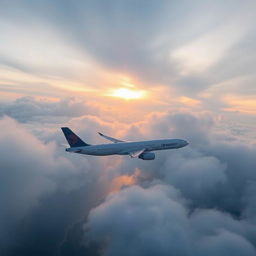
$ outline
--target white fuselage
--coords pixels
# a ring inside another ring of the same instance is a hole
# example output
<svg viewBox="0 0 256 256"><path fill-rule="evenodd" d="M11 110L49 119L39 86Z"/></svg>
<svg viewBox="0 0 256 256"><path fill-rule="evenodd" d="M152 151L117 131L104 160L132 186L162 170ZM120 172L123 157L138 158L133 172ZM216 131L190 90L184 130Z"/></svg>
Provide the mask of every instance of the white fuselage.
<svg viewBox="0 0 256 256"><path fill-rule="evenodd" d="M114 155L126 155L130 154L130 152L138 151L145 148L145 152L155 151L158 150L175 149L183 147L189 144L188 143L188 142L184 140L178 139L165 139L163 140L153 140L149 141L131 142L125 142L106 144L92 145L80 147L75 147L67 148L66 151L76 153L99 156Z"/></svg>

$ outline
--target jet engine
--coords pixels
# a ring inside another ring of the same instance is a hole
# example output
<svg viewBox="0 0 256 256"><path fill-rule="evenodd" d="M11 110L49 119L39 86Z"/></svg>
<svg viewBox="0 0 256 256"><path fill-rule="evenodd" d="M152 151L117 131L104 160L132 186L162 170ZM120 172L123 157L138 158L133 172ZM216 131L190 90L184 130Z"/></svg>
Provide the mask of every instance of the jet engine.
<svg viewBox="0 0 256 256"><path fill-rule="evenodd" d="M155 158L155 154L151 152L146 152L139 155L140 160L141 159L146 160L154 160Z"/></svg>

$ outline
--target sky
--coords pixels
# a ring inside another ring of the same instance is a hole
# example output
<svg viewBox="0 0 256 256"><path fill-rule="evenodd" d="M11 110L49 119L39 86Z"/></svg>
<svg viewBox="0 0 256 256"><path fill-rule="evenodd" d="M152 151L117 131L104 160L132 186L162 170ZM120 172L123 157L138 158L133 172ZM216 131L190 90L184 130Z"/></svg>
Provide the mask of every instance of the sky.
<svg viewBox="0 0 256 256"><path fill-rule="evenodd" d="M0 0L0 202L0 255L100 255L105 256L128 255L238 255L256 255L256 199L255 195L256 173L255 155L256 151L256 76L254 71L256 63L256 33L255 18L256 2L252 0L203 0L139 0L86 0L82 1L54 0L35 1L27 0ZM62 126L70 127L89 144L105 143L96 131L128 141L168 138L179 138L189 140L189 146L178 150L157 152L155 161L145 161L118 156L100 157L74 155L65 152L66 142L60 130Z"/></svg>

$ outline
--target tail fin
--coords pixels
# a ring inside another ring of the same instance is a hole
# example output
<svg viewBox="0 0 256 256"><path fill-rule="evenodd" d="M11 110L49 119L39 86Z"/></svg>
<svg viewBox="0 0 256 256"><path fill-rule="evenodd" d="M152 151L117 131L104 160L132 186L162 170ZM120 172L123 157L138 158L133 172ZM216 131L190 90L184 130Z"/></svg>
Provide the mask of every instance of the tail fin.
<svg viewBox="0 0 256 256"><path fill-rule="evenodd" d="M64 134L66 139L70 146L71 147L79 147L88 146L90 145L86 143L81 139L67 127L63 127L61 128Z"/></svg>

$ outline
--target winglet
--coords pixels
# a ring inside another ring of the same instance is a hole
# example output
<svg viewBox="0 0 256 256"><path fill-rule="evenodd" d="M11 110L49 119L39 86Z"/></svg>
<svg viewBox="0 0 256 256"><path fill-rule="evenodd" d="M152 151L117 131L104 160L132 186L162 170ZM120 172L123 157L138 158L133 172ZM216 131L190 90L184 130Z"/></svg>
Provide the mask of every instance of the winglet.
<svg viewBox="0 0 256 256"><path fill-rule="evenodd" d="M112 141L113 143L117 143L124 142L124 141L110 137L103 134L99 132L98 133L98 134L108 140Z"/></svg>

